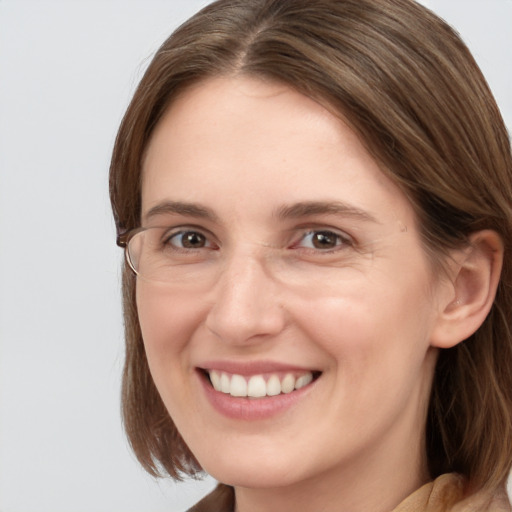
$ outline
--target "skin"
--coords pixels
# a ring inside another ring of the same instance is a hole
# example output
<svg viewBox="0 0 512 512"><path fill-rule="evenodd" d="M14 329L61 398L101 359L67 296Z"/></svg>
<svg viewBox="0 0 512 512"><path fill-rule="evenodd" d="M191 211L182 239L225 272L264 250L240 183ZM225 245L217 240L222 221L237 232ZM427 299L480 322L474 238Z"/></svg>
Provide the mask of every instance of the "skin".
<svg viewBox="0 0 512 512"><path fill-rule="evenodd" d="M185 441L206 471L221 481L235 486L238 512L266 511L389 511L428 479L424 442L426 410L437 353L433 339L439 332L441 315L456 293L450 282L435 276L420 239L414 213L406 197L382 172L350 128L317 103L283 85L243 77L210 79L187 90L173 103L159 123L151 139L143 165L142 226L190 226L204 234L209 245L189 255L185 249L174 286L137 279L137 306L151 373L164 402ZM320 371L320 375L293 406L267 419L246 421L221 415L207 399L197 369L212 360L239 363L269 361ZM278 214L283 208L312 201L350 205L349 212L296 211L296 216ZM212 213L209 217L165 211L162 205L169 201L199 205ZM327 229L342 237L332 249L315 248L310 231Z"/></svg>

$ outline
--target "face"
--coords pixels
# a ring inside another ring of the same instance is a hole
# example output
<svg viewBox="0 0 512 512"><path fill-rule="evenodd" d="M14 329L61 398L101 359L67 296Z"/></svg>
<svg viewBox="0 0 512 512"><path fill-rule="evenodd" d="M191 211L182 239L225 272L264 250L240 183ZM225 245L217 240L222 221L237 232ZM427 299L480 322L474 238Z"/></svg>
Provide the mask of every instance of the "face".
<svg viewBox="0 0 512 512"><path fill-rule="evenodd" d="M205 470L224 483L247 487L286 487L355 473L380 477L419 478L424 468L423 431L435 357L430 341L443 288L435 278L420 240L412 207L397 187L383 174L352 130L320 105L285 86L246 78L215 78L192 87L173 103L154 131L143 165L142 226L165 226L166 283L137 278L137 306L151 373L165 404L180 433Z"/></svg>

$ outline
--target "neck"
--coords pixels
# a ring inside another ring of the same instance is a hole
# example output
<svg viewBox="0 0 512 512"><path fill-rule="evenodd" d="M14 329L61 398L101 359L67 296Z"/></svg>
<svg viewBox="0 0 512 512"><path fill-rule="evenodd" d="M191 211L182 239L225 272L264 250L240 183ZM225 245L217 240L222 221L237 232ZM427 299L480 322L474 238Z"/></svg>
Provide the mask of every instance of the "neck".
<svg viewBox="0 0 512 512"><path fill-rule="evenodd" d="M400 471L400 476L392 468L388 474L374 475L365 470L359 474L341 473L333 482L332 473L323 479L321 477L302 482L296 486L263 489L245 488L235 488L235 512L260 512L264 510L268 512L295 512L299 510L303 512L339 512L343 511L352 512L390 512L404 499L430 479L425 472L417 468L411 472L409 468L405 475Z"/></svg>
<svg viewBox="0 0 512 512"><path fill-rule="evenodd" d="M430 480L427 467L427 459L423 436L413 439L398 435L383 445L367 447L366 453L361 453L338 467L291 485L267 488L255 488L235 487L236 512L295 512L299 510L303 512L368 512L389 512L414 491Z"/></svg>

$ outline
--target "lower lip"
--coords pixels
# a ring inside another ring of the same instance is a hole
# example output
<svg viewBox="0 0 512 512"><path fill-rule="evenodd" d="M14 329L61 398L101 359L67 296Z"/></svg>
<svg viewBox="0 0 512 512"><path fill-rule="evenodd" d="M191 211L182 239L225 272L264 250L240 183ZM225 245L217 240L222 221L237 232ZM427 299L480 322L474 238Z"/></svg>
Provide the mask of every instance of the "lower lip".
<svg viewBox="0 0 512 512"><path fill-rule="evenodd" d="M287 394L282 394L271 397L254 398L242 397L235 397L215 390L206 376L199 372L202 385L206 395L210 403L216 411L229 418L233 419L251 421L267 419L291 409L295 404L306 396L316 381L315 381L300 389Z"/></svg>

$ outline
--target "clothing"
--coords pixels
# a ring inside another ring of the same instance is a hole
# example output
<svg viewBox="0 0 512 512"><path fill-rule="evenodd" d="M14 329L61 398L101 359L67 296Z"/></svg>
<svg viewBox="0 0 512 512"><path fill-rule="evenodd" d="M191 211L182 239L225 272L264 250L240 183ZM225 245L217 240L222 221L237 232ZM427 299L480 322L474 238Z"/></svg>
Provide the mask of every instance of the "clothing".
<svg viewBox="0 0 512 512"><path fill-rule="evenodd" d="M453 473L442 475L432 482L424 485L399 504L392 512L512 512L512 508L506 493L505 488L493 495L482 492L463 498L463 488L464 480L462 476ZM220 484L214 491L190 509L188 512L234 512L234 492L231 487Z"/></svg>
<svg viewBox="0 0 512 512"><path fill-rule="evenodd" d="M234 506L235 502L234 497L234 491L232 487L221 484L220 483L214 490L194 506L186 512L234 512Z"/></svg>
<svg viewBox="0 0 512 512"><path fill-rule="evenodd" d="M432 482L426 484L416 491L395 508L392 512L511 512L512 510L506 491L503 489L493 495L483 492L471 495L465 498L463 497L464 477L453 473L442 475Z"/></svg>

